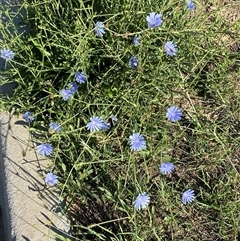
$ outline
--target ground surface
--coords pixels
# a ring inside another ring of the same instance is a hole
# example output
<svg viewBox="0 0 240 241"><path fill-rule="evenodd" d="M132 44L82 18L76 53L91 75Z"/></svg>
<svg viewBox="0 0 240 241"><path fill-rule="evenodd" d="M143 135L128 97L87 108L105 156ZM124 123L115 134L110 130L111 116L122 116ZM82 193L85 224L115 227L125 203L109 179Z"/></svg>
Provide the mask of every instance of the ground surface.
<svg viewBox="0 0 240 241"><path fill-rule="evenodd" d="M3 152L4 174L6 177L6 187L8 203L10 211L10 223L6 223L6 225L11 225L11 236L12 240L21 241L29 240L33 241L48 240L55 240L55 234L59 232L58 230L62 229L67 233L68 228L63 220L59 219L58 214L54 213L57 208L60 201L58 197L58 193L56 189L46 188L44 181L44 172L48 167L49 162L45 159L38 156L34 149L34 145L31 141L29 145L27 145L29 136L28 131L21 117L19 119L8 114L0 113L1 127L1 149ZM27 149L26 156L22 153ZM0 241L3 241L0 234Z"/></svg>
<svg viewBox="0 0 240 241"><path fill-rule="evenodd" d="M0 207L0 233L1 241L5 241L4 224L3 223L2 211L1 210L2 207ZM1 195L2 193L2 191L0 190Z"/></svg>

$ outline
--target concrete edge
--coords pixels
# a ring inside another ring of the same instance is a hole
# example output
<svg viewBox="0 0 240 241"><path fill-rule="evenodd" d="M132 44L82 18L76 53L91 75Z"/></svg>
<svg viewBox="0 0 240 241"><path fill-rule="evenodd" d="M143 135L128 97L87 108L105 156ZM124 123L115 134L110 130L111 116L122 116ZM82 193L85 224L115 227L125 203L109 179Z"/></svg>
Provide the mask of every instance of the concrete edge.
<svg viewBox="0 0 240 241"><path fill-rule="evenodd" d="M40 156L36 155L35 148L29 148L25 157L22 156L22 151L26 146L26 142L29 135L26 126L17 123L23 123L22 118L17 118L9 113L0 113L0 123L1 129L0 134L1 146L0 165L1 183L3 188L2 205L6 241L31 241L54 240L60 240L55 236L60 234L62 236L71 239L70 230L70 221L55 210L60 210L63 202L59 197L59 190L56 188L45 189L44 178L39 173L50 169L51 163Z"/></svg>
<svg viewBox="0 0 240 241"><path fill-rule="evenodd" d="M7 191L6 182L6 178L4 170L5 170L4 165L3 157L2 153L5 152L4 148L6 145L6 143L3 143L3 139L1 133L0 136L0 148L1 146L0 153L0 176L2 177L0 181L1 187L1 194L0 204L2 211L3 222L5 238L4 240L11 240L11 227L10 223L11 223L10 213L8 201ZM0 132L2 129L2 121L0 117Z"/></svg>

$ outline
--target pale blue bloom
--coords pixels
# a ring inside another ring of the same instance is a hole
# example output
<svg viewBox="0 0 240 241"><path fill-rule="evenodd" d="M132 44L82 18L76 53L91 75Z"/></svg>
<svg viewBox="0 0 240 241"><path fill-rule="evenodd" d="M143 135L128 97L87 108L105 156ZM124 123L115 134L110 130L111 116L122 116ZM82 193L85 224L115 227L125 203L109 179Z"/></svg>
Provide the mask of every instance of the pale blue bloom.
<svg viewBox="0 0 240 241"><path fill-rule="evenodd" d="M48 156L51 155L51 154L53 151L52 145L50 144L42 143L44 144L41 144L37 146L37 150L40 154L44 156Z"/></svg>
<svg viewBox="0 0 240 241"><path fill-rule="evenodd" d="M170 174L174 169L175 168L173 163L169 162L163 162L160 167L160 169L159 167L161 173L164 174Z"/></svg>
<svg viewBox="0 0 240 241"><path fill-rule="evenodd" d="M102 37L103 35L104 33L105 35L105 26L103 22L99 21L95 24L95 26L94 30L97 36Z"/></svg>
<svg viewBox="0 0 240 241"><path fill-rule="evenodd" d="M67 83L69 84L67 85L69 90L70 90L73 95L76 93L79 87L79 85L75 82L69 82L71 83Z"/></svg>
<svg viewBox="0 0 240 241"><path fill-rule="evenodd" d="M77 72L75 75L76 81L81 84L86 82L87 77L85 73L81 72Z"/></svg>
<svg viewBox="0 0 240 241"><path fill-rule="evenodd" d="M140 45L140 41L141 37L134 37L133 41L135 45L135 46L139 46Z"/></svg>
<svg viewBox="0 0 240 241"><path fill-rule="evenodd" d="M71 90L67 89L62 89L60 92L61 97L62 95L63 100L67 101L68 100L73 96L71 95L73 95Z"/></svg>
<svg viewBox="0 0 240 241"><path fill-rule="evenodd" d="M23 119L27 122L31 122L35 119L33 113L31 112L25 112L27 113L23 114Z"/></svg>
<svg viewBox="0 0 240 241"><path fill-rule="evenodd" d="M110 129L111 125L110 123L104 122L104 126L103 124L102 128L104 131L108 131Z"/></svg>
<svg viewBox="0 0 240 241"><path fill-rule="evenodd" d="M56 185L58 181L58 177L52 173L50 172L51 173L47 173L45 178L45 182L49 185L52 186Z"/></svg>
<svg viewBox="0 0 240 241"><path fill-rule="evenodd" d="M165 45L164 47L167 54L167 55L171 56L175 56L177 51L177 47L176 44L172 41L168 41Z"/></svg>
<svg viewBox="0 0 240 241"><path fill-rule="evenodd" d="M143 136L139 133L135 133L129 137L130 139L130 146L131 150L137 151L141 151L141 150L146 148L146 142Z"/></svg>
<svg viewBox="0 0 240 241"><path fill-rule="evenodd" d="M52 122L51 124L50 122L49 129L55 131L57 133L59 133L61 130L61 125L55 122Z"/></svg>
<svg viewBox="0 0 240 241"><path fill-rule="evenodd" d="M138 210L144 209L145 208L149 205L150 201L150 198L148 194L147 195L145 191L144 193L138 195L136 199L133 203L135 208Z"/></svg>
<svg viewBox="0 0 240 241"><path fill-rule="evenodd" d="M191 203L195 198L194 190L190 189L186 190L182 195L182 201L184 204Z"/></svg>
<svg viewBox="0 0 240 241"><path fill-rule="evenodd" d="M113 121L117 122L118 120L118 118L116 116L112 115L111 118Z"/></svg>
<svg viewBox="0 0 240 241"><path fill-rule="evenodd" d="M2 58L6 60L11 60L14 58L14 54L13 51L12 51L8 49L2 49L1 52L1 58Z"/></svg>
<svg viewBox="0 0 240 241"><path fill-rule="evenodd" d="M138 60L136 56L132 56L129 61L129 66L132 68L136 68L138 64Z"/></svg>
<svg viewBox="0 0 240 241"><path fill-rule="evenodd" d="M154 12L153 12L151 13L150 14L150 15L146 17L146 18L148 25L149 28L158 27L162 24L163 20L162 19L162 15L160 14L158 14Z"/></svg>
<svg viewBox="0 0 240 241"><path fill-rule="evenodd" d="M190 1L187 2L187 6L191 12L192 11L195 9L195 5L194 2Z"/></svg>
<svg viewBox="0 0 240 241"><path fill-rule="evenodd" d="M89 131L92 132L98 131L104 129L102 130L106 130L107 127L105 122L101 118L97 116L94 116L90 118L90 121L86 126Z"/></svg>
<svg viewBox="0 0 240 241"><path fill-rule="evenodd" d="M167 109L166 117L167 117L169 121L175 122L181 120L182 116L182 112L181 109L180 109L177 107L173 106Z"/></svg>

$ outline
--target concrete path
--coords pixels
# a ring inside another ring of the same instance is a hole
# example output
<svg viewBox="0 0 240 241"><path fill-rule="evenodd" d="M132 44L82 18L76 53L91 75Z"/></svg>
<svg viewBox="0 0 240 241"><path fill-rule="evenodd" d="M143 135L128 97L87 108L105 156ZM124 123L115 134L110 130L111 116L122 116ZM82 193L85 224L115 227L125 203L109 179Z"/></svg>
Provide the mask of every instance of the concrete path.
<svg viewBox="0 0 240 241"><path fill-rule="evenodd" d="M1 181L3 185L3 194L1 202L4 220L6 240L21 241L35 241L56 240L56 234L65 234L69 233L69 223L62 216L60 212L62 204L59 195L59 191L55 188L46 188L44 181L46 171L51 170L49 166L51 162L36 154L35 148L36 144L32 140L28 146L29 135L28 127L21 117L17 118L10 114L0 113L1 141L1 157L0 164ZM27 147L27 152L25 156L23 154Z"/></svg>

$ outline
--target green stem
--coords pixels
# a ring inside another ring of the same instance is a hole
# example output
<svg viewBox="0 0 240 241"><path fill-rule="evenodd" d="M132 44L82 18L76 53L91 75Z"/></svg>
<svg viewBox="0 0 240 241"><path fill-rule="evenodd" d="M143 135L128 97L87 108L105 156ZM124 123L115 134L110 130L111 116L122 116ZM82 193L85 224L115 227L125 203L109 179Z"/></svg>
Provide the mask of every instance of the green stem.
<svg viewBox="0 0 240 241"><path fill-rule="evenodd" d="M26 148L23 152L23 157L27 156L26 155L26 153L30 143L30 133L31 135L30 130L30 121L29 123L29 127L28 125L29 129L29 135L27 144Z"/></svg>

